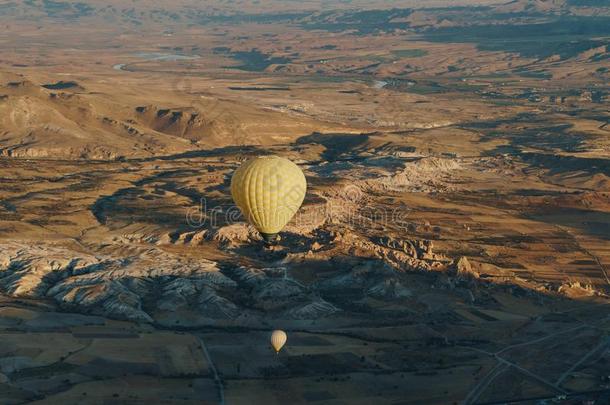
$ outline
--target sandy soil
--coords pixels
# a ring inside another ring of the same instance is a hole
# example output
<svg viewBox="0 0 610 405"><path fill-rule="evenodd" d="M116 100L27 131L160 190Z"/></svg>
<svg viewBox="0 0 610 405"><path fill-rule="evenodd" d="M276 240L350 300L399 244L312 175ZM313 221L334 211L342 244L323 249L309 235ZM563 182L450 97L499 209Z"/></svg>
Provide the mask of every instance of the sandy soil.
<svg viewBox="0 0 610 405"><path fill-rule="evenodd" d="M607 33L595 25L608 14L604 7L580 7L564 1L513 2L491 8L492 2L464 2L488 7L424 9L421 3L366 2L374 11L358 13L344 4L317 13L318 1L284 4L271 11L244 1L229 8L223 1L203 14L189 1L134 4L133 11L113 2L90 2L95 14L84 6L35 3L0 9L0 50L0 337L0 397L3 403L228 403L404 404L489 403L559 397L604 401L607 394L610 269L610 192ZM283 232L280 244L269 249L233 206L229 192L230 174L248 157L271 153L291 158L304 170L309 188L303 207ZM512 43L477 43L490 21L507 28L561 22L586 22L590 34L563 33L521 43L517 35ZM277 356L268 348L268 332L277 327L288 331L288 346Z"/></svg>

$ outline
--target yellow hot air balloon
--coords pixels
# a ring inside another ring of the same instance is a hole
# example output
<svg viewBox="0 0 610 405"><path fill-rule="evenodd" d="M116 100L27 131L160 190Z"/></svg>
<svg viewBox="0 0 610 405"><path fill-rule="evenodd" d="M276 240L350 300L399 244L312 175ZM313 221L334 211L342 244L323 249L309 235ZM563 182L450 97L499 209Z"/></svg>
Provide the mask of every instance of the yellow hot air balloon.
<svg viewBox="0 0 610 405"><path fill-rule="evenodd" d="M270 341L273 348L275 349L276 353L280 353L279 352L285 344L287 340L287 336L285 332L281 330L274 330L271 335Z"/></svg>
<svg viewBox="0 0 610 405"><path fill-rule="evenodd" d="M265 241L270 242L277 240L277 235L291 219L300 207L305 196L307 186L305 176L299 167L289 160L276 156L262 156L244 162L233 174L231 182L231 192L234 201L248 221L258 229Z"/></svg>

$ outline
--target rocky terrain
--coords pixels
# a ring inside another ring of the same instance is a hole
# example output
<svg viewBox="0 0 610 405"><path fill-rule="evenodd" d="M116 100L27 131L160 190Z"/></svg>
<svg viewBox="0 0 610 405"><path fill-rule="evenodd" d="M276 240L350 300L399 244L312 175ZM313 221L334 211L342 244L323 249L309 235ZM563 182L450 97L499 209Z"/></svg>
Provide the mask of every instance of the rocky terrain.
<svg viewBox="0 0 610 405"><path fill-rule="evenodd" d="M403 240L386 237L370 240L340 225L357 220L356 215L364 221L375 221L357 207L371 190L383 191L396 184L403 187L419 182L426 184L425 174L429 173L430 165L425 161L395 176L381 176L377 181L363 180L360 188L356 182L346 187L326 192L321 198L327 201L321 206L325 213L319 216L305 208L296 221L287 228L291 238L305 238L297 243L296 250L289 247L263 248L260 237L254 229L241 222L206 229L165 233L161 227L144 234L124 234L112 237L109 245L93 246L88 241L74 249L55 243L39 243L32 245L24 241L7 241L0 246L1 288L5 294L16 297L51 298L63 307L116 318L145 322L160 322L156 317L171 318L177 323L202 324L217 319L238 324L256 319L317 319L341 310L333 301L346 290L361 290L364 295L389 300L413 294L405 285L404 272L449 272L457 266L449 258L434 253L431 240ZM209 244L229 253L246 249L262 263L273 264L273 267L238 266L226 259L219 261L181 256L179 252L169 252L167 247L194 250ZM330 260L331 256L337 263L337 274L308 286L289 275L291 267L313 260ZM356 248L372 257L364 263L339 258ZM330 245L324 246L319 242L331 238ZM335 224L329 234L326 224ZM183 310L187 312L186 318L181 320ZM432 166L441 164L433 159Z"/></svg>
<svg viewBox="0 0 610 405"><path fill-rule="evenodd" d="M32 0L0 3L0 173L0 404L164 403L279 404L284 402L327 404L475 404L542 401L607 403L608 397L610 260L609 11L606 2L561 0L360 2L253 2L135 1L128 7L118 1L65 2ZM293 160L304 171L309 187L303 206L282 233L279 244L267 247L231 201L230 175L246 158L273 153ZM277 356L268 347L268 333L278 327L288 332L288 346Z"/></svg>

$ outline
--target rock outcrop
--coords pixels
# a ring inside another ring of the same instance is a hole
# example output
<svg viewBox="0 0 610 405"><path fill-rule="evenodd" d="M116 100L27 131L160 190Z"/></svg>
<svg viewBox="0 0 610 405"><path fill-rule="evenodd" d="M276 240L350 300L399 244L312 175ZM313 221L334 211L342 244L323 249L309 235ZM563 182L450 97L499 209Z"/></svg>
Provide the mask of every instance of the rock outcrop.
<svg viewBox="0 0 610 405"><path fill-rule="evenodd" d="M222 244L234 246L234 245L248 242L252 240L260 240L260 236L256 230L256 229L244 222L240 222L219 228L213 235L213 239L218 241Z"/></svg>
<svg viewBox="0 0 610 405"><path fill-rule="evenodd" d="M81 252L67 248L41 244L33 246L18 242L3 242L0 246L0 290L6 294L34 298L52 298L59 306L72 311L78 311L139 322L154 322L157 316L179 320L186 313L202 322L233 321L239 323L241 318L267 317L299 320L321 318L340 311L334 304L320 297L314 288L302 284L288 276L286 267L255 268L249 267L235 267L222 270L216 262L204 259L184 258L152 246L126 257L112 257ZM375 286L371 294L386 294ZM229 231L221 235L233 235Z"/></svg>
<svg viewBox="0 0 610 405"><path fill-rule="evenodd" d="M411 291L401 282L399 274L387 264L381 261L374 260L370 260L363 263L359 264L340 274L331 278L322 281L317 284L317 289L322 292L323 297L331 297L337 294L345 294L366 295L381 299L391 299L407 297L411 295Z"/></svg>
<svg viewBox="0 0 610 405"><path fill-rule="evenodd" d="M118 258L92 255L64 248L44 245L31 246L24 243L3 243L0 247L0 289L9 295L36 298L48 297L54 299L60 306L122 319L149 322L153 319L142 305L145 298L154 293L160 283L163 294L157 305L167 310L172 309L171 302L179 307L180 299L190 281L195 292L210 288L213 292L236 284L221 273L215 262L202 259L186 259L152 248L138 255Z"/></svg>
<svg viewBox="0 0 610 405"><path fill-rule="evenodd" d="M365 180L364 184L372 190L381 192L386 191L403 191L408 189L411 192L417 191L422 192L431 192L448 191L453 188L450 181L453 171L459 170L463 167L458 160L454 158L444 158L431 157L419 159L413 162L408 162L404 164L404 168L389 175L380 177L370 180Z"/></svg>
<svg viewBox="0 0 610 405"><path fill-rule="evenodd" d="M468 280L479 279L479 273L473 269L469 261L465 256L461 256L455 263L454 268L457 279Z"/></svg>

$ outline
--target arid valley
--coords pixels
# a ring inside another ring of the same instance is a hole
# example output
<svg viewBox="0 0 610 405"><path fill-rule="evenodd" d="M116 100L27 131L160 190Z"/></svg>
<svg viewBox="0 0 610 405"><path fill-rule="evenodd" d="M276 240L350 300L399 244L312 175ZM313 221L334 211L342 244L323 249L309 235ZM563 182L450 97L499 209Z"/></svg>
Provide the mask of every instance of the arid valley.
<svg viewBox="0 0 610 405"><path fill-rule="evenodd" d="M317 404L608 404L610 397L610 5L604 0L216 1L0 0L0 225L0 404ZM275 246L267 246L231 201L231 174L249 157L274 154L290 159L305 173L308 187L304 203ZM277 355L268 345L270 331L279 327L288 333L287 346Z"/></svg>

